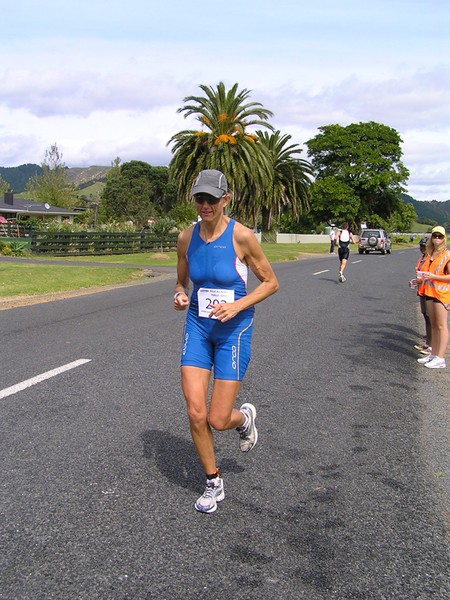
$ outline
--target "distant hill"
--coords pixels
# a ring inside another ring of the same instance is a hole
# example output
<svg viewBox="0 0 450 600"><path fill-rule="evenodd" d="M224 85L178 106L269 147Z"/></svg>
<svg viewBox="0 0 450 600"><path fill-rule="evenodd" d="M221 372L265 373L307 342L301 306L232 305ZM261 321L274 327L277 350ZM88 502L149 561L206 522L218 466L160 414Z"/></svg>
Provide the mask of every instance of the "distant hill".
<svg viewBox="0 0 450 600"><path fill-rule="evenodd" d="M34 164L26 164L16 167L0 167L0 175L10 186L13 191L17 194L24 193L29 179L35 175L42 175L42 170L41 166ZM92 185L93 183L106 181L106 173L112 167L98 166L91 166L83 168L67 168L67 173L70 181L79 189Z"/></svg>
<svg viewBox="0 0 450 600"><path fill-rule="evenodd" d="M98 166L89 166L91 167L79 168L68 168L67 173L70 180L79 190L98 182L106 182L106 173L112 167Z"/></svg>
<svg viewBox="0 0 450 600"><path fill-rule="evenodd" d="M24 192L29 179L34 176L42 174L42 169L39 165L33 164L24 164L17 167L0 167L0 175L4 181L8 183L12 191L16 193Z"/></svg>
<svg viewBox="0 0 450 600"><path fill-rule="evenodd" d="M441 225L450 221L450 200L444 201L418 201L408 195L402 194L401 197L405 204L412 204L418 218L422 220L425 219L429 219L436 222Z"/></svg>

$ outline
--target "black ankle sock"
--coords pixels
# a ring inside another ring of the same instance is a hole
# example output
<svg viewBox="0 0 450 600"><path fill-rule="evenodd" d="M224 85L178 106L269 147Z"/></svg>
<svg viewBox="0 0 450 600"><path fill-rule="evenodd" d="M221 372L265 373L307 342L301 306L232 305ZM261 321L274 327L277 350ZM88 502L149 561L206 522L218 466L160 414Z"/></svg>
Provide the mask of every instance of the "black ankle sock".
<svg viewBox="0 0 450 600"><path fill-rule="evenodd" d="M216 471L212 474L207 474L206 476L207 480L216 479L214 478L220 477L220 472L219 468L216 468Z"/></svg>

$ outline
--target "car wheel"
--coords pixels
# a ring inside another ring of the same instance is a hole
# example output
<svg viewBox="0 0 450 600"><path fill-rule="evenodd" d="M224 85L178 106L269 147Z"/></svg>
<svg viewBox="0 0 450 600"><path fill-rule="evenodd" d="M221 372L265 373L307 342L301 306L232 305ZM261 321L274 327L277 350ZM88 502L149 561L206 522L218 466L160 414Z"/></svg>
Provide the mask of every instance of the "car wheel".
<svg viewBox="0 0 450 600"><path fill-rule="evenodd" d="M370 251L369 250L365 250L365 254L369 254Z"/></svg>
<svg viewBox="0 0 450 600"><path fill-rule="evenodd" d="M391 249L389 249L385 252L387 252L387 254L391 254Z"/></svg>
<svg viewBox="0 0 450 600"><path fill-rule="evenodd" d="M362 255L364 251L365 250L359 249L358 251L360 255Z"/></svg>
<svg viewBox="0 0 450 600"><path fill-rule="evenodd" d="M381 249L381 254L384 255L386 254L386 250L384 249L385 248Z"/></svg>

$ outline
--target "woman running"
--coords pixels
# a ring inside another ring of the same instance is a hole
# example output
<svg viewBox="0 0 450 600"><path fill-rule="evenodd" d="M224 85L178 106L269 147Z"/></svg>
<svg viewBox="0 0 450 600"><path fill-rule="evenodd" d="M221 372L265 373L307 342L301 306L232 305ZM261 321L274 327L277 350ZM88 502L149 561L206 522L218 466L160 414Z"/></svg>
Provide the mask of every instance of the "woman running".
<svg viewBox="0 0 450 600"><path fill-rule="evenodd" d="M239 445L242 452L249 452L257 444L258 432L255 424L256 410L252 403L244 403L238 411L234 407L241 384L250 360L254 306L278 290L278 281L255 236L248 228L225 215L224 210L230 200L227 181L223 173L216 170L204 170L199 173L191 191L200 220L179 234L177 253L178 257L177 276L174 297L174 308L179 311L187 310L181 359L181 382L186 402L191 434L206 477L205 491L194 504L199 512L212 513L217 509L217 503L224 499L224 486L220 471L216 463L212 430L236 429L240 437ZM261 283L252 291L247 293L247 280L249 267ZM212 368L214 371L214 382L208 407L208 391ZM190 279L193 283L193 290L189 299L188 292Z"/></svg>

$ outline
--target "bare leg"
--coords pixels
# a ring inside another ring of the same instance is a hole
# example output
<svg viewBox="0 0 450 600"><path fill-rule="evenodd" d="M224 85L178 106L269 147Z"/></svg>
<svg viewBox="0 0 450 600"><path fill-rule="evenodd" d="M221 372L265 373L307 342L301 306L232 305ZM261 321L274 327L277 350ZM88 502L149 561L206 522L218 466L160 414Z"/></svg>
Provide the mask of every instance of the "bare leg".
<svg viewBox="0 0 450 600"><path fill-rule="evenodd" d="M207 399L210 376L210 371L194 367L184 366L181 370L182 387L186 402L191 434L195 446L204 470L206 474L212 474L216 468L213 435L207 419Z"/></svg>
<svg viewBox="0 0 450 600"><path fill-rule="evenodd" d="M427 301L427 308L431 323L432 333L431 345L433 355L437 356L440 358L445 358L445 353L447 349L449 336L448 329L448 310L439 302Z"/></svg>
<svg viewBox="0 0 450 600"><path fill-rule="evenodd" d="M207 404L208 389L210 377L210 371L195 367L185 366L181 368L182 382L182 387L186 402L192 438L204 470L205 474L212 474L216 469L216 465L213 436L211 426L218 430L233 429L243 424L245 418L241 412L233 408L240 388L240 381L215 380L211 398L209 414Z"/></svg>
<svg viewBox="0 0 450 600"><path fill-rule="evenodd" d="M215 379L210 404L208 420L211 427L217 430L223 430L234 429L244 423L245 419L243 413L233 407L235 403L241 386L241 382L237 381Z"/></svg>
<svg viewBox="0 0 450 600"><path fill-rule="evenodd" d="M347 263L347 259L342 259L340 266L340 273L341 271L342 275L346 267Z"/></svg>

